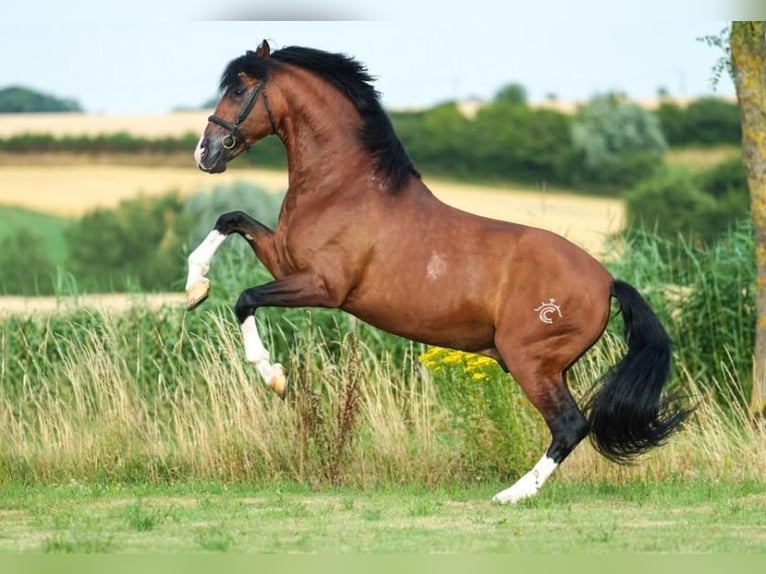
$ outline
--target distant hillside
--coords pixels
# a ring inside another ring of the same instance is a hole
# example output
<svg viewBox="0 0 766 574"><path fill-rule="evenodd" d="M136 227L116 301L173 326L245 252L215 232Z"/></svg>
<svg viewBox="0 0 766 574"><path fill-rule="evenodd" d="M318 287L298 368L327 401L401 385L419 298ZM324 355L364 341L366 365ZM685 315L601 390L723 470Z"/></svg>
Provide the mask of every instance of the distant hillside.
<svg viewBox="0 0 766 574"><path fill-rule="evenodd" d="M72 99L63 99L36 91L29 88L18 86L12 86L0 89L0 113L27 113L50 112L79 112L83 111L79 103Z"/></svg>

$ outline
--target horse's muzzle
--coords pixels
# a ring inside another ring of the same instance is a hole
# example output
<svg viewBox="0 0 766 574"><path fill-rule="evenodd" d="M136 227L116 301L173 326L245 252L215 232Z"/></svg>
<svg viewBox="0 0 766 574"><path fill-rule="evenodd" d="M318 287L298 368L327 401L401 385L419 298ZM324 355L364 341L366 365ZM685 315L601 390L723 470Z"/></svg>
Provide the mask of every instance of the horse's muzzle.
<svg viewBox="0 0 766 574"><path fill-rule="evenodd" d="M208 173L220 173L226 170L229 153L229 149L225 148L219 141L203 137L198 144L194 154L199 169Z"/></svg>

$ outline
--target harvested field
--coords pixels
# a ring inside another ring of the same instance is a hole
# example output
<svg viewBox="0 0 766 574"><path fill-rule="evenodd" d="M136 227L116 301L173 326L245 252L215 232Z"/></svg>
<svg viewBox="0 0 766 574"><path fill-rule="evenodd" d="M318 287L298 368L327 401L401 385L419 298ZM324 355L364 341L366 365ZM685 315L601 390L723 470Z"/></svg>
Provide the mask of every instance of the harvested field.
<svg viewBox="0 0 766 574"><path fill-rule="evenodd" d="M0 114L0 137L4 138L21 134L49 134L57 137L86 135L90 136L110 134L121 132L149 138L156 138L170 136L182 136L190 132L198 134L205 123L210 110L151 115L109 115L69 113Z"/></svg>
<svg viewBox="0 0 766 574"><path fill-rule="evenodd" d="M97 207L111 208L117 205L123 200L141 193L154 195L175 190L186 194L220 185L229 184L236 180L247 180L262 186L272 192L285 191L287 184L287 176L284 172L254 169L244 170L231 170L213 178L195 168L190 160L189 168L118 165L40 165L0 166L0 203L65 216L78 216Z"/></svg>

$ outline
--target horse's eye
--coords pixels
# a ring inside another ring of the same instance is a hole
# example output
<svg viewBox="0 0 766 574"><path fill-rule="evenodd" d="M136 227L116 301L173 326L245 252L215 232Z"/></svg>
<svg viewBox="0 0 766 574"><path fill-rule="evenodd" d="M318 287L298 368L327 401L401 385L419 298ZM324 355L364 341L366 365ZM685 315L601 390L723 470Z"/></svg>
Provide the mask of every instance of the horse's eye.
<svg viewBox="0 0 766 574"><path fill-rule="evenodd" d="M239 97L240 97L244 94L246 90L243 88L235 88L233 92L234 96Z"/></svg>

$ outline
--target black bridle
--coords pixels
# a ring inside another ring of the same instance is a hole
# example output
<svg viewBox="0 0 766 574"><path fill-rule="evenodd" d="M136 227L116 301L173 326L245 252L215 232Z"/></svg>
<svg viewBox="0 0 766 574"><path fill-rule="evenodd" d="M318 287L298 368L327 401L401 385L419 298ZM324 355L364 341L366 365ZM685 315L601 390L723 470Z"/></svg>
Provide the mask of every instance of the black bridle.
<svg viewBox="0 0 766 574"><path fill-rule="evenodd" d="M233 148L237 145L238 141L243 143L248 151L251 146L247 143L246 138L239 128L240 124L246 119L253 109L260 94L262 93L264 103L272 129L272 134L277 132L275 119L265 89L265 79L261 79L249 96L242 107L236 119L233 123L228 121L213 114L208 117L208 121L219 125L228 130L230 132L222 137L221 144L225 149L229 150Z"/></svg>

